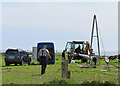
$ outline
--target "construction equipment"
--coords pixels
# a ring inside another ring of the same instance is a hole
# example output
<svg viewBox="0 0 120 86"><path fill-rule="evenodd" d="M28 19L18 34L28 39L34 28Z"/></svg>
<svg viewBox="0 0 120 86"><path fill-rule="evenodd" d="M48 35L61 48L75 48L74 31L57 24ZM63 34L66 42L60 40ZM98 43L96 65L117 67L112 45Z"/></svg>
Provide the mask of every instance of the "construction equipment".
<svg viewBox="0 0 120 86"><path fill-rule="evenodd" d="M74 59L79 59L77 60L81 59L82 62L87 62L87 60L90 60L95 63L95 66L98 61L98 59L93 52L92 45L93 41L93 37L97 37L98 50L99 58L99 66L100 64L100 51L99 42L98 27L97 22L96 15L94 15L93 20L92 30L91 37L91 47L88 41L84 42L86 41L77 41L67 42L65 49L67 54L68 53L69 64L71 60ZM94 31L94 27L96 23L96 32L97 34L96 35L98 36L93 36ZM88 52L89 50L90 54L88 56Z"/></svg>
<svg viewBox="0 0 120 86"><path fill-rule="evenodd" d="M93 20L92 30L91 37L91 47L92 49L93 37L96 37L97 38L97 45L98 49L99 61L99 66L100 64L100 48L99 41L98 28L97 20L96 15L94 15ZM96 36L94 34L94 30L95 26L94 28L95 25L96 23Z"/></svg>
<svg viewBox="0 0 120 86"><path fill-rule="evenodd" d="M90 60L95 63L97 62L97 58L95 57L93 51L92 53L93 49L91 49L88 40L87 42L83 41L73 41L71 42L67 42L65 49L67 54L68 52L68 56L69 62L73 59L82 60L82 62L87 62L87 60ZM88 50L90 53L90 55L88 55Z"/></svg>

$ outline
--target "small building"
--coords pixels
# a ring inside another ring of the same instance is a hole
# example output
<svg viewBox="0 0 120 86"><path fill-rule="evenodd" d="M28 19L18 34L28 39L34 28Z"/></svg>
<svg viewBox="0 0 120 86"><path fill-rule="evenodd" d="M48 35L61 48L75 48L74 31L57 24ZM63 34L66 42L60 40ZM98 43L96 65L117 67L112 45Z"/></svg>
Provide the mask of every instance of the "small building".
<svg viewBox="0 0 120 86"><path fill-rule="evenodd" d="M32 56L33 60L37 60L37 47L33 47L32 50Z"/></svg>

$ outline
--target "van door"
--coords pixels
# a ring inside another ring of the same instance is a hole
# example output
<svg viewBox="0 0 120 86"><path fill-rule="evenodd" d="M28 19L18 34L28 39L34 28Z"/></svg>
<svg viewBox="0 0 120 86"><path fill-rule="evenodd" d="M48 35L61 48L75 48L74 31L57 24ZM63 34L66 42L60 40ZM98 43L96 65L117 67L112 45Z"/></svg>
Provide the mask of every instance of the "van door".
<svg viewBox="0 0 120 86"><path fill-rule="evenodd" d="M55 62L55 57L54 44L51 42L40 42L42 43L38 43L37 46L37 61L39 61L38 57L38 53L41 48L43 48L44 45L46 45L49 52L52 58L52 59L47 58L47 63L50 64L54 64Z"/></svg>

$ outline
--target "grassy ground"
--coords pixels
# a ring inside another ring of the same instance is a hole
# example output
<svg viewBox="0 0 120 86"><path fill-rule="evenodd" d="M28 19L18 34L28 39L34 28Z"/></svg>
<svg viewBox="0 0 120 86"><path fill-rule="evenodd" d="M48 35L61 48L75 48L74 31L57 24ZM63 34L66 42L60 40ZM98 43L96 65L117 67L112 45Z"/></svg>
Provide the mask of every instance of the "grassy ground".
<svg viewBox="0 0 120 86"><path fill-rule="evenodd" d="M118 72L114 71L100 71L100 69L106 69L106 67L102 66L96 66L96 68L81 68L77 65L85 64L86 66L86 63L80 63L80 61L79 60L75 60L76 63L74 64L69 64L69 69L71 72L71 77L70 79L66 79L61 77L61 70L59 70L61 67L61 54L56 54L56 61L54 65L48 65L46 71L47 72L43 75L40 75L41 67L40 65L29 65L25 64L25 66L14 66L14 64L10 66L5 66L4 57L4 55L0 55L1 58L3 58L2 61L2 84L83 84L96 84L94 83L101 84L106 84L104 83L111 84L118 84ZM112 60L114 61L110 61L111 64L118 65L118 64L117 60ZM101 60L101 64L104 65L105 65L105 62ZM115 67L113 67L109 69L118 69Z"/></svg>

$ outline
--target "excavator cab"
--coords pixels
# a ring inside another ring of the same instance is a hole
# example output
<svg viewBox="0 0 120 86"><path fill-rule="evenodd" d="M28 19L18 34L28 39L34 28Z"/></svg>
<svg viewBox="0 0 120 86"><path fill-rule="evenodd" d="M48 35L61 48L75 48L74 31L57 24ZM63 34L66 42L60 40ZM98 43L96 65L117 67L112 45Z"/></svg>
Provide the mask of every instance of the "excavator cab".
<svg viewBox="0 0 120 86"><path fill-rule="evenodd" d="M85 45L84 41L73 41L73 47L74 45L73 49L74 47L74 53L78 53L83 54L84 52Z"/></svg>
<svg viewBox="0 0 120 86"><path fill-rule="evenodd" d="M65 50L66 48L66 53L71 52L71 49L73 53L79 53L83 54L84 53L85 43L84 41L73 41L71 42L67 42L66 46Z"/></svg>
<svg viewBox="0 0 120 86"><path fill-rule="evenodd" d="M85 49L86 45L85 41L73 41L71 42L67 42L65 49L67 54L68 54L68 58L69 60L74 59L76 59L79 60L84 58L78 54L84 54ZM69 59L70 58L72 59Z"/></svg>

